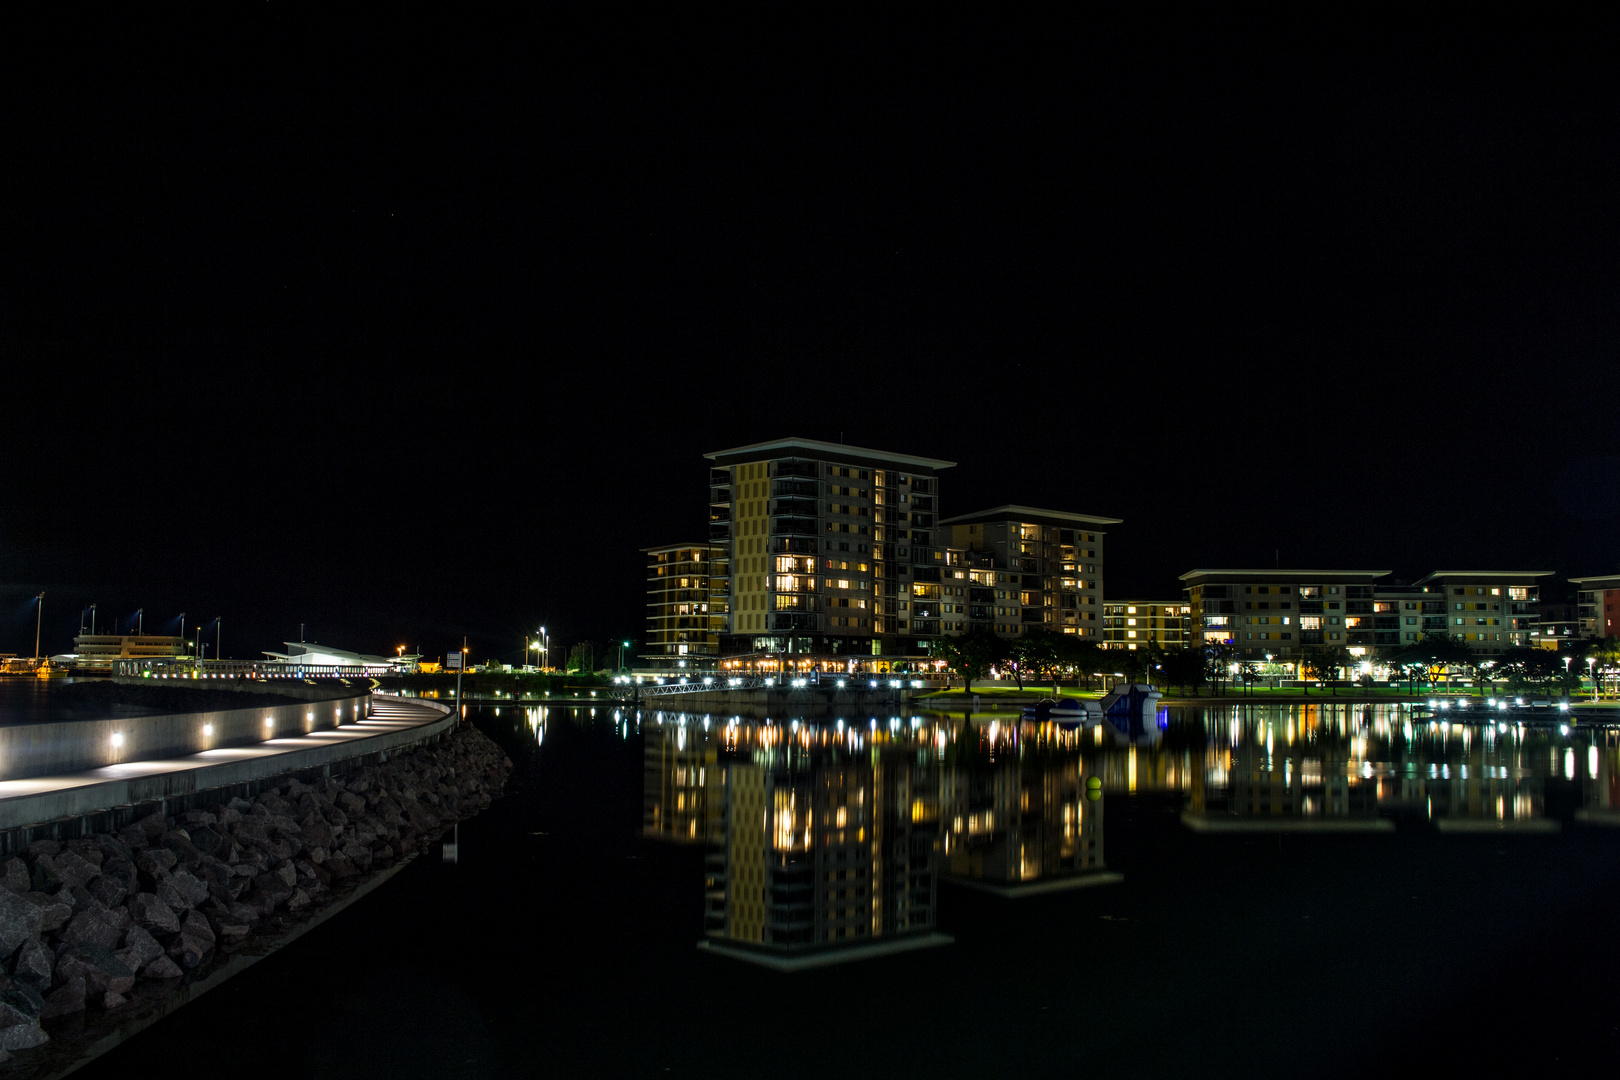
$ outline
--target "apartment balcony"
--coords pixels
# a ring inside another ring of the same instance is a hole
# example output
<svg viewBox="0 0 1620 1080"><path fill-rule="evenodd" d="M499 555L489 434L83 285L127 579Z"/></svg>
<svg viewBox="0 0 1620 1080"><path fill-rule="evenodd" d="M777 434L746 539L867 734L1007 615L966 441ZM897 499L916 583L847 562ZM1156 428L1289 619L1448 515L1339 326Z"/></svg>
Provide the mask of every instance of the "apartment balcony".
<svg viewBox="0 0 1620 1080"><path fill-rule="evenodd" d="M731 489L728 485L721 487L711 487L710 492L710 499L711 505L718 504L728 504L732 501L731 496Z"/></svg>
<svg viewBox="0 0 1620 1080"><path fill-rule="evenodd" d="M796 477L814 480L817 476L817 467L814 461L780 461L773 464L772 477Z"/></svg>
<svg viewBox="0 0 1620 1080"><path fill-rule="evenodd" d="M818 535L818 522L815 517L789 516L772 517L771 529L773 536L789 536L814 537Z"/></svg>
<svg viewBox="0 0 1620 1080"><path fill-rule="evenodd" d="M729 522L731 519L731 509L729 504L711 504L709 516L711 523L716 522Z"/></svg>
<svg viewBox="0 0 1620 1080"><path fill-rule="evenodd" d="M709 530L709 542L717 544L727 543L731 538L731 522L711 522Z"/></svg>
<svg viewBox="0 0 1620 1080"><path fill-rule="evenodd" d="M774 536L770 542L770 552L774 554L792 554L813 555L817 553L817 541L813 539L803 539Z"/></svg>
<svg viewBox="0 0 1620 1080"><path fill-rule="evenodd" d="M913 618L911 625L911 632L919 635L930 634L939 634L941 630L941 623L937 620L918 619Z"/></svg>
<svg viewBox="0 0 1620 1080"><path fill-rule="evenodd" d="M769 513L790 516L815 517L819 516L820 509L817 500L810 498L790 497L792 498L772 498Z"/></svg>
<svg viewBox="0 0 1620 1080"><path fill-rule="evenodd" d="M771 497L794 497L816 499L819 495L819 486L816 481L793 478L773 480L771 484Z"/></svg>
<svg viewBox="0 0 1620 1080"><path fill-rule="evenodd" d="M816 631L819 627L819 616L813 613L791 612L770 612L767 619L768 629L774 631Z"/></svg>

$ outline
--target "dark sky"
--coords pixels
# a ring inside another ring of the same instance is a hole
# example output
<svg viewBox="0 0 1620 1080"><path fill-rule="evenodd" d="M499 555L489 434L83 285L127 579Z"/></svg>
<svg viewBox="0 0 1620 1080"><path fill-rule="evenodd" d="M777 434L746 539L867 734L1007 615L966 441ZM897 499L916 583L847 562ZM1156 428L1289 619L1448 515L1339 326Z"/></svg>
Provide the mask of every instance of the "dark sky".
<svg viewBox="0 0 1620 1080"><path fill-rule="evenodd" d="M911 6L884 15L773 4L722 10L600 9L596 23L402 6L344 20L268 3L250 9L76 13L6 34L0 316L0 650L32 652L32 594L46 589L46 650L66 650L86 602L104 613L223 618L226 654L252 656L309 624L312 639L361 650L443 649L467 632L480 656L508 654L541 622L565 642L641 631L643 546L704 536L706 451L791 433L958 460L943 487L946 514L1012 501L1126 518L1110 535L1109 595L1170 594L1192 566L1289 564L1390 568L1410 578L1433 568L1542 566L1568 574L1618 570L1620 102L1607 26L1279 21L1278 13L1145 17L1091 13L1039 24Z"/></svg>

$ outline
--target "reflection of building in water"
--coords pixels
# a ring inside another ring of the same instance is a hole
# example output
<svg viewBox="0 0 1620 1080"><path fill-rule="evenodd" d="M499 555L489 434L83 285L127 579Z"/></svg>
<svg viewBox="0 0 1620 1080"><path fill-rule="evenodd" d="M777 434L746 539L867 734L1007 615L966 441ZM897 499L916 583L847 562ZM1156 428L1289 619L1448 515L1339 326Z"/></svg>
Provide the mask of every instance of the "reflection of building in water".
<svg viewBox="0 0 1620 1080"><path fill-rule="evenodd" d="M943 846L951 875L1004 883L1017 883L1103 868L1102 801L1085 800L1085 778L1078 750L1049 758L1014 746L1002 746L995 760L969 761L945 771L940 788L942 815L948 831Z"/></svg>
<svg viewBox="0 0 1620 1080"><path fill-rule="evenodd" d="M1552 745L1555 735L1508 726L1413 722L1409 714L1395 708L1313 706L1295 712L1269 711L1205 717L1210 743L1204 753L1204 783L1194 790L1188 811L1211 818L1375 820L1381 816L1410 813L1447 823L1520 825L1545 818L1545 777L1576 774L1573 750Z"/></svg>
<svg viewBox="0 0 1620 1080"><path fill-rule="evenodd" d="M788 952L860 943L929 930L934 926L937 769L930 752L900 743L869 747L852 733L834 744L821 746L808 737L763 744L746 759L723 763L723 809L719 848L709 859L706 930L711 940Z"/></svg>
<svg viewBox="0 0 1620 1080"><path fill-rule="evenodd" d="M644 777L644 835L684 841L709 841L719 836L722 776L716 767L717 749L708 732L697 723L672 720L645 726Z"/></svg>

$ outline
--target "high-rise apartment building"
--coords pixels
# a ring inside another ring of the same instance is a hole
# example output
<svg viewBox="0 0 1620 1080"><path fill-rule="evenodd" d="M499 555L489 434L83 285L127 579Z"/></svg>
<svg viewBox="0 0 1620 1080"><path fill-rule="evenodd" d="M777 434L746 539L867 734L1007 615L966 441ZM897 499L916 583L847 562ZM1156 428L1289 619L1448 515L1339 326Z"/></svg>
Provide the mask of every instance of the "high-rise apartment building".
<svg viewBox="0 0 1620 1080"><path fill-rule="evenodd" d="M920 638L940 633L938 617L914 619L909 605L914 581L938 583L945 556L939 520L939 474L954 462L790 437L710 453L710 541L730 551L731 600L729 625L734 651L839 654L900 654L924 651Z"/></svg>
<svg viewBox="0 0 1620 1080"><path fill-rule="evenodd" d="M657 667L674 667L711 660L718 654L720 637L725 630L729 604L729 550L721 545L690 543L642 549L647 556L648 615L643 659Z"/></svg>
<svg viewBox="0 0 1620 1080"><path fill-rule="evenodd" d="M1191 605L1186 599L1178 601L1132 600L1110 601L1103 604L1103 647L1133 650L1153 646L1166 651L1176 651L1190 644Z"/></svg>
<svg viewBox="0 0 1620 1080"><path fill-rule="evenodd" d="M922 582L914 583L913 621L931 626L936 616L947 633L980 628L1011 637L1035 627L1101 639L1104 526L1121 523L1121 519L1009 505L943 520L952 532L937 616Z"/></svg>

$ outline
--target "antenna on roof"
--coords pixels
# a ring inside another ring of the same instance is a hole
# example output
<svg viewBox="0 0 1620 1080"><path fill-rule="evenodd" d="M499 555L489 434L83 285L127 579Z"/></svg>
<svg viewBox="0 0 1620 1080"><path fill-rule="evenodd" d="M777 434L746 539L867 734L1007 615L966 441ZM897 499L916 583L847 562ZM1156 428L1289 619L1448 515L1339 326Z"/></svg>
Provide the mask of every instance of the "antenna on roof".
<svg viewBox="0 0 1620 1080"><path fill-rule="evenodd" d="M1280 569L1280 549L1274 549L1275 569Z"/></svg>

